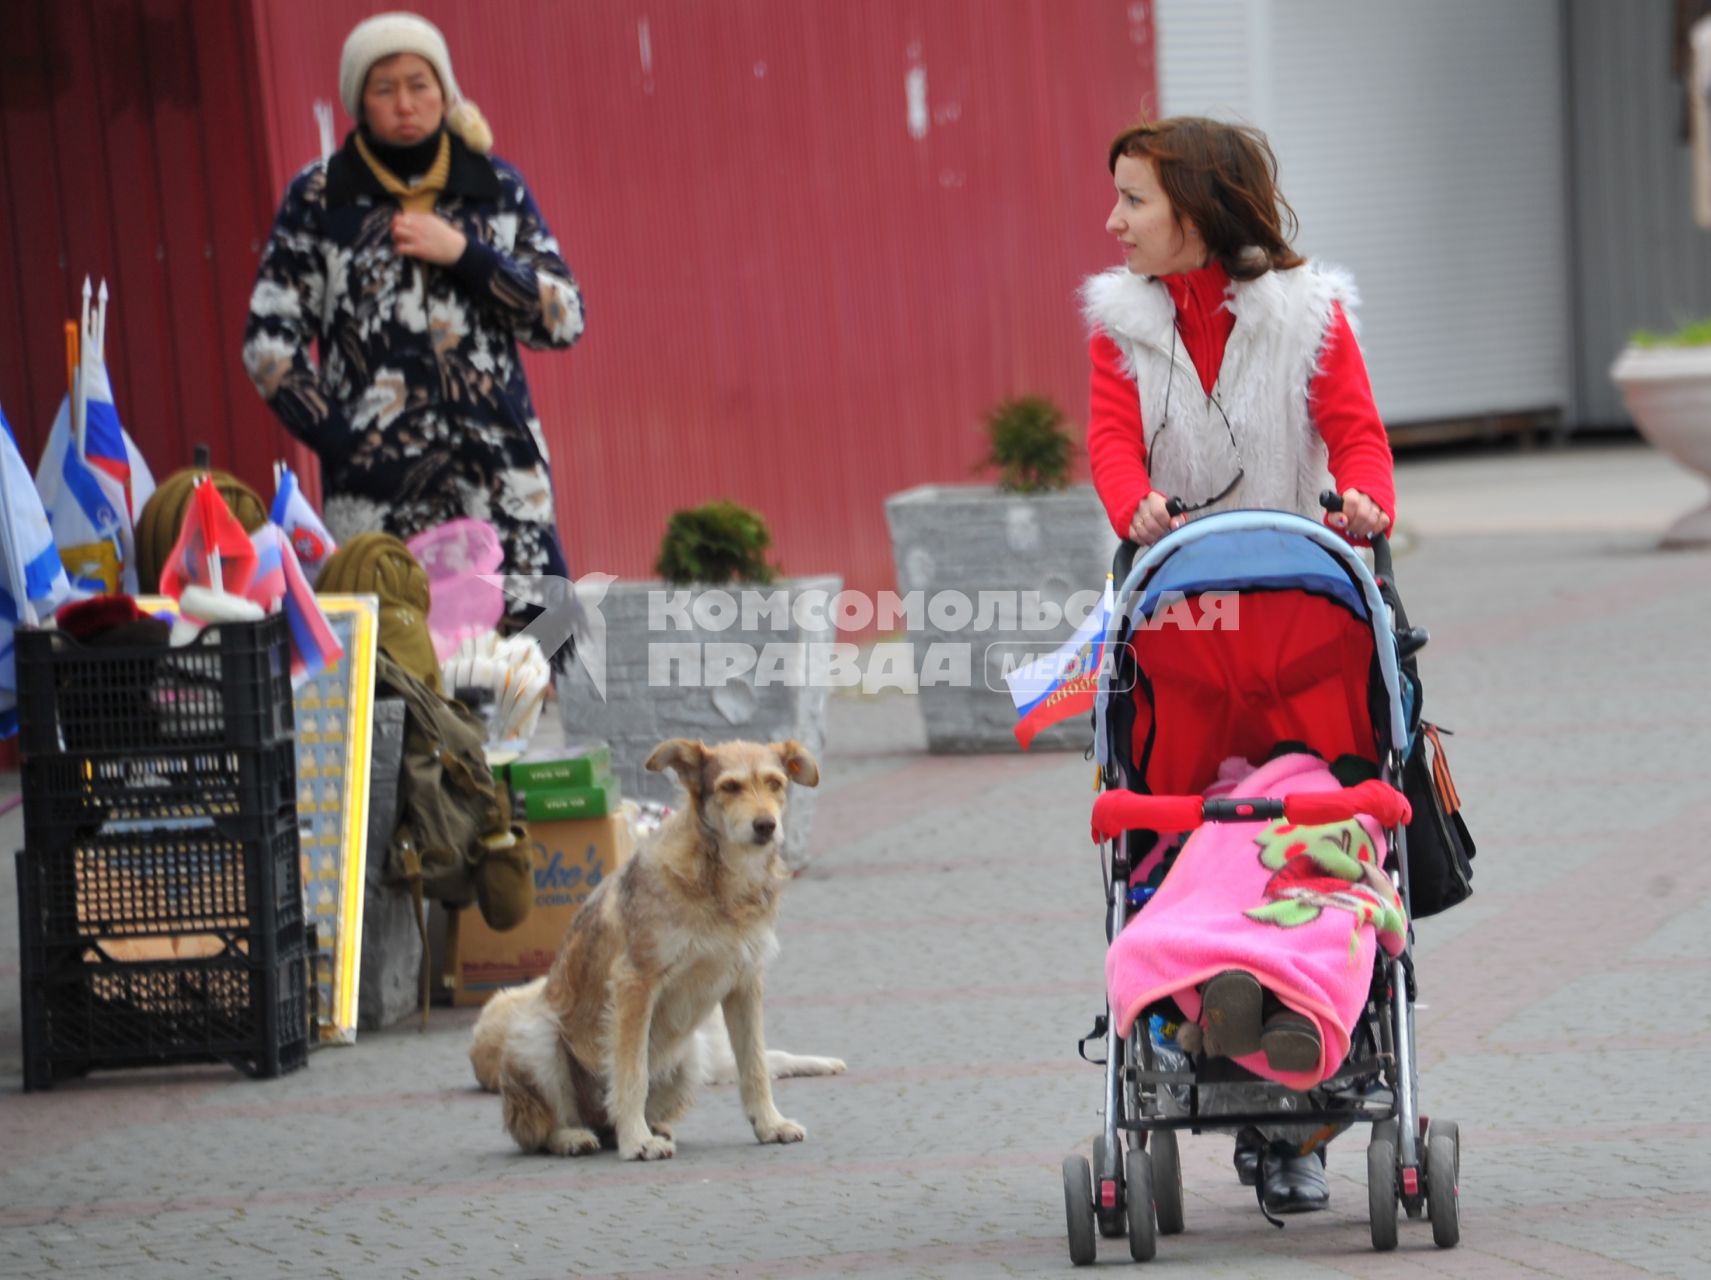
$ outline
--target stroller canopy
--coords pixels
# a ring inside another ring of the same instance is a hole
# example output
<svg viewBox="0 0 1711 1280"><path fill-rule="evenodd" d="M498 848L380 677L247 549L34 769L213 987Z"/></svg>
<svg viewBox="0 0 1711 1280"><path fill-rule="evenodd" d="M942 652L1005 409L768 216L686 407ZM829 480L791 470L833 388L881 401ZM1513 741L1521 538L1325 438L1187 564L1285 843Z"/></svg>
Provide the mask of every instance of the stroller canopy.
<svg viewBox="0 0 1711 1280"><path fill-rule="evenodd" d="M1376 763L1390 747L1406 740L1391 611L1355 550L1321 525L1289 513L1232 512L1195 521L1152 548L1128 576L1107 644L1117 660L1106 664L1096 705L1096 748L1100 762L1120 765L1131 789L1164 794L1198 793L1214 780L1220 762L1233 755L1260 762L1281 742L1301 743L1328 760L1351 753Z"/></svg>

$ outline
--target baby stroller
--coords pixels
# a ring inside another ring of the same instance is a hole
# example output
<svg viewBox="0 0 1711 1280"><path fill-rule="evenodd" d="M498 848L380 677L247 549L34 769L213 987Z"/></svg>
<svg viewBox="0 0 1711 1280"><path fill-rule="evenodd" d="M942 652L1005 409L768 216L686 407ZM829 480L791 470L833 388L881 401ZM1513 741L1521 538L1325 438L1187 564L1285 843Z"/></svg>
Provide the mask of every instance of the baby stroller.
<svg viewBox="0 0 1711 1280"><path fill-rule="evenodd" d="M1409 627L1395 593L1388 545L1375 538L1373 572L1350 546L1321 525L1288 512L1238 511L1195 520L1150 548L1123 577L1109 629L1095 710L1095 750L1103 793L1095 807L1094 830L1106 871L1108 943L1145 907L1146 888L1131 888L1131 872L1168 836L1203 823L1324 822L1383 813L1382 867L1408 908L1408 857L1399 792L1420 707L1410 656L1426 642L1425 631ZM1081 1046L1104 1042L1105 1123L1091 1156L1069 1155L1062 1167L1071 1260L1078 1266L1094 1262L1097 1234L1127 1237L1134 1261L1153 1258L1158 1237L1185 1229L1177 1131L1233 1131L1246 1126L1371 1124L1367 1169L1371 1242L1381 1252L1398 1244L1398 1205L1411 1220L1429 1215L1435 1244L1446 1249L1459 1243L1459 1136L1456 1124L1419 1115L1414 1034L1415 981L1409 930L1399 955L1375 954L1371 984L1345 1060L1308 1095L1309 1108L1230 1111L1206 1105L1219 1085L1242 1084L1242 1094L1300 1108L1302 1099L1224 1059L1181 1053L1161 1036L1161 1023L1182 1017L1171 1001L1141 1011L1125 1036L1111 1005ZM1377 778L1326 797L1310 818L1289 808L1296 799L1202 798L1225 757L1260 759L1279 742L1301 743L1326 761L1352 755L1371 763ZM1235 593L1239 626L1156 625L1164 609L1182 610L1209 593ZM1328 510L1341 508L1336 493L1324 494Z"/></svg>

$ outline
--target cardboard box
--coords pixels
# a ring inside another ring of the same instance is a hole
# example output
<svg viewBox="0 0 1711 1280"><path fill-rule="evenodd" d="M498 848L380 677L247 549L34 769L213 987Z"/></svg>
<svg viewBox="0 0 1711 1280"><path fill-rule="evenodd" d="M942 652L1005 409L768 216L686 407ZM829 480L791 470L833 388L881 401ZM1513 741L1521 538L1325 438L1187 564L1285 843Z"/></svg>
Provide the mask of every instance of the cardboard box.
<svg viewBox="0 0 1711 1280"><path fill-rule="evenodd" d="M541 748L524 753L506 767L506 777L514 789L526 792L538 790L593 786L599 779L610 777L610 749L605 743Z"/></svg>
<svg viewBox="0 0 1711 1280"><path fill-rule="evenodd" d="M534 854L536 898L534 907L522 924L504 933L491 930L474 907L464 910L459 921L459 967L453 992L455 1005L478 1005L499 988L519 984L546 973L557 953L569 923L582 903L604 879L613 874L629 855L632 847L628 823L621 813L587 820L529 823L529 835Z"/></svg>
<svg viewBox="0 0 1711 1280"><path fill-rule="evenodd" d="M608 776L597 779L592 785L576 787L536 787L525 790L513 783L513 795L523 795L523 813L528 822L551 822L599 817L612 813L621 803L621 792L617 779Z"/></svg>

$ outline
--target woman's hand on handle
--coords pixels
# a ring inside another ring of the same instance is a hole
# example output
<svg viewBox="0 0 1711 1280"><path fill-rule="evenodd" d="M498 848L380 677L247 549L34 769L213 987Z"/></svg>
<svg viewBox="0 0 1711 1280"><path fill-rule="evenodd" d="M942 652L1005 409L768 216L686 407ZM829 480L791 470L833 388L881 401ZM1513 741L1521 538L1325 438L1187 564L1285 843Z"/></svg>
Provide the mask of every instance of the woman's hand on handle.
<svg viewBox="0 0 1711 1280"><path fill-rule="evenodd" d="M1167 500L1164 494L1152 490L1140 502L1131 521L1129 532L1129 539L1143 546L1151 546L1182 523L1182 517L1172 517L1166 512Z"/></svg>
<svg viewBox="0 0 1711 1280"><path fill-rule="evenodd" d="M1376 502L1358 490L1350 488L1342 492L1342 512L1331 516L1330 523L1336 528L1355 538L1368 539L1375 535L1388 532L1391 519Z"/></svg>

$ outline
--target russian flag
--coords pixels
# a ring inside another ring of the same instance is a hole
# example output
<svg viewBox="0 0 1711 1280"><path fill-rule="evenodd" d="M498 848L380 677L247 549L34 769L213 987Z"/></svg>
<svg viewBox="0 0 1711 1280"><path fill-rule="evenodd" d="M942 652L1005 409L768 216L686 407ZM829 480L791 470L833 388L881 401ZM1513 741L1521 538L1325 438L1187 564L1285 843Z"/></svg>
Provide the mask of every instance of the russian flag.
<svg viewBox="0 0 1711 1280"><path fill-rule="evenodd" d="M283 605L291 631L293 648L292 677L294 682L313 677L343 657L344 651L320 606L290 544L282 545L282 561L286 583Z"/></svg>
<svg viewBox="0 0 1711 1280"><path fill-rule="evenodd" d="M337 549L337 544L310 502L303 493L293 471L287 465L279 464L279 474L275 499L270 514L270 520L283 531L305 575L312 580L317 578L324 563Z"/></svg>
<svg viewBox="0 0 1711 1280"><path fill-rule="evenodd" d="M341 658L344 652L312 589L282 528L270 522L257 530L252 539L257 558L256 570L244 595L270 612L282 607L290 629L292 645L291 675L295 684L310 678Z"/></svg>
<svg viewBox="0 0 1711 1280"><path fill-rule="evenodd" d="M1035 737L1045 729L1078 714L1091 712L1099 686L1108 627L1114 610L1112 581L1108 574L1101 605L1060 649L1004 675L1020 719L1013 731L1021 748L1026 751Z"/></svg>
<svg viewBox="0 0 1711 1280"><path fill-rule="evenodd" d="M256 553L256 568L245 593L246 597L270 613L277 608L287 593L287 582L283 560L286 545L283 533L276 525L269 523L264 525L250 537Z"/></svg>

